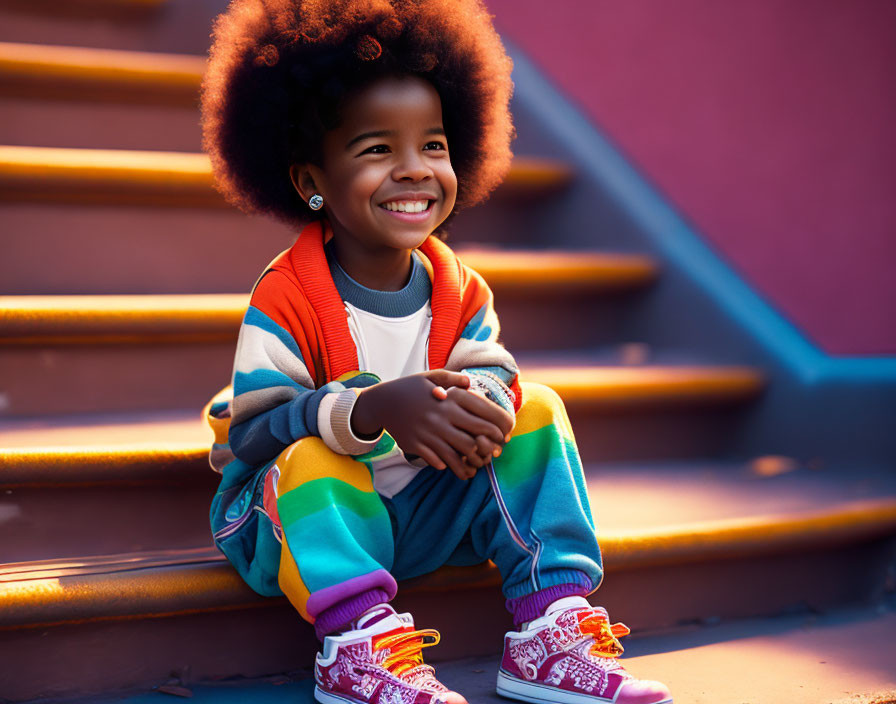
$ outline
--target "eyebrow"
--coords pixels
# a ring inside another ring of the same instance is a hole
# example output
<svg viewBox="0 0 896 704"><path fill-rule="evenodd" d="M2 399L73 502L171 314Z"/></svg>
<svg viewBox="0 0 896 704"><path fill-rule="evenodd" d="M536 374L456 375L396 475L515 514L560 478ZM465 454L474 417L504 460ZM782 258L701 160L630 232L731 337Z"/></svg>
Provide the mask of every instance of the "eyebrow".
<svg viewBox="0 0 896 704"><path fill-rule="evenodd" d="M384 137L394 136L395 131L391 130L377 130L362 133L351 139L346 145L346 150L350 149L355 144L366 139ZM425 135L438 135L445 136L445 131L443 127L431 127L425 131Z"/></svg>

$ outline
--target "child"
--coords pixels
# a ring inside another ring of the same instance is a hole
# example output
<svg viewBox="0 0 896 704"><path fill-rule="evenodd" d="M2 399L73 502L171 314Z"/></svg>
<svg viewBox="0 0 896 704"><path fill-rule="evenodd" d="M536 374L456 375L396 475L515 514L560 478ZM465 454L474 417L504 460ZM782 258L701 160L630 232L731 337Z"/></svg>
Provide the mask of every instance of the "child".
<svg viewBox="0 0 896 704"><path fill-rule="evenodd" d="M235 0L217 22L203 94L203 130L220 189L246 211L271 214L302 229L294 246L274 259L256 284L239 334L231 400L216 398L208 411L218 439L210 458L223 477L210 514L216 542L250 586L262 594L285 594L324 642L314 668L318 702L464 704L466 700L440 683L419 652L439 639L437 631L416 630L411 616L391 609L397 582L444 566L496 562L517 631L507 633L497 692L522 701L653 703L672 701L663 684L633 679L616 661L626 629L584 599L600 584L602 570L580 462L562 401L548 387L520 383L514 358L498 343L499 327L487 284L433 234L457 209L483 200L510 168L510 62L479 0Z"/></svg>

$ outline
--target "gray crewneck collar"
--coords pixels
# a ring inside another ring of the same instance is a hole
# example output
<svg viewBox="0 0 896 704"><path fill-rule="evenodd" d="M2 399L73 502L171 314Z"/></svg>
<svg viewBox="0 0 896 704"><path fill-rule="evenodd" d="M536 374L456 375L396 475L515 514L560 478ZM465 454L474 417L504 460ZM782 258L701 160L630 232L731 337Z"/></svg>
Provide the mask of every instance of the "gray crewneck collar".
<svg viewBox="0 0 896 704"><path fill-rule="evenodd" d="M402 317L413 314L430 301L432 293L432 284L418 253L412 252L412 266L408 282L398 291L381 291L368 288L352 279L342 268L334 255L332 239L324 245L324 249L331 276L342 300L361 310L385 317Z"/></svg>

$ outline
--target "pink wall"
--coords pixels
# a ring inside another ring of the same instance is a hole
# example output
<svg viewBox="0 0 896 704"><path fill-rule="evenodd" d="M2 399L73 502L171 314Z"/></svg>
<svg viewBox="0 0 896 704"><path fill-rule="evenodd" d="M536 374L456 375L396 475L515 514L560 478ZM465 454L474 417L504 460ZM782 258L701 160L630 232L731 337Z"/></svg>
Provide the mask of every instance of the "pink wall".
<svg viewBox="0 0 896 704"><path fill-rule="evenodd" d="M500 32L521 47L679 209L713 248L765 298L821 348L831 354L896 354L896 13L896 2L885 0L575 0L486 0Z"/></svg>

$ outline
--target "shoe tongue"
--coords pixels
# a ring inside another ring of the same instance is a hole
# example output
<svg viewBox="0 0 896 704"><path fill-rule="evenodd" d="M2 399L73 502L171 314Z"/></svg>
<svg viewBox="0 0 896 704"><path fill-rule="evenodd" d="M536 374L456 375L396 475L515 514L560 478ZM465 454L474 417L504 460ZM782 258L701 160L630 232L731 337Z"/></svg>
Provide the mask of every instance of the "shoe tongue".
<svg viewBox="0 0 896 704"><path fill-rule="evenodd" d="M581 596L569 596L557 600L551 603L547 608L545 612L546 616L556 612L573 608L592 608L587 600Z"/></svg>
<svg viewBox="0 0 896 704"><path fill-rule="evenodd" d="M388 618L393 616L397 619L398 617L394 609L388 604L382 604L368 610L356 619L353 625L355 630L362 630L370 627Z"/></svg>

